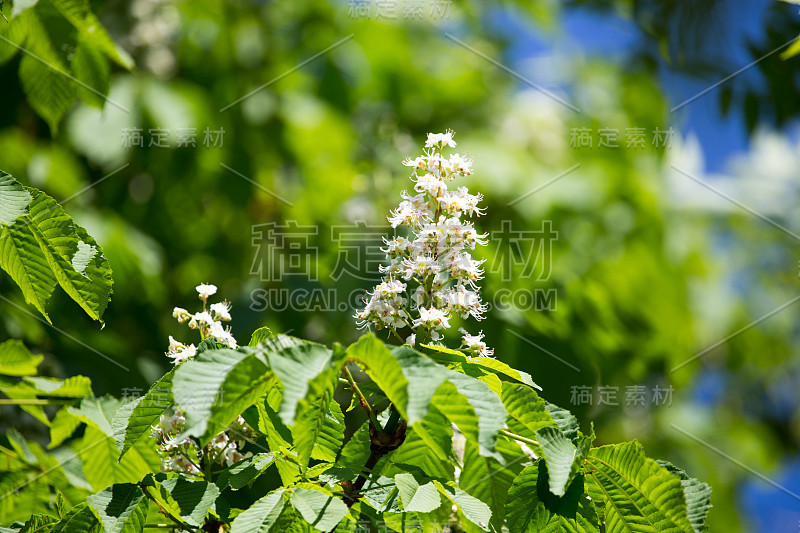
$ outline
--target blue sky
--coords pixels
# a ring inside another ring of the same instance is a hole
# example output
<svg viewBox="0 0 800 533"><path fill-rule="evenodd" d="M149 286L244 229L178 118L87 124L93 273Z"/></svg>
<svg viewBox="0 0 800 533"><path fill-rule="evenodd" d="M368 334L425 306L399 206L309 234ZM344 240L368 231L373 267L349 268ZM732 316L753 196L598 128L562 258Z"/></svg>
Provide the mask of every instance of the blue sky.
<svg viewBox="0 0 800 533"><path fill-rule="evenodd" d="M575 49L583 55L623 61L645 38L635 24L620 17L578 9L565 9L556 34L543 33L511 11L499 11L486 23L492 31L503 34L511 41L504 61L513 68L524 69L524 62L533 57L551 55L555 49ZM741 0L722 4L704 33L711 54L718 56L726 74L711 74L701 80L673 71L662 61L659 71L662 84L672 105L677 106L704 91L753 61L746 48L749 43L761 41L767 7L775 0ZM738 110L727 116L722 115L719 103L720 91L725 85L735 91L747 86L756 86L762 82L757 68L749 68L677 110L673 115L672 127L683 135L696 137L702 149L706 173L722 173L731 157L747 151L750 146L743 114ZM772 483L763 480L751 472L738 494L740 504L749 518L751 530L769 532L796 532L800 526L800 465L800 457L788 457L778 462L784 465L778 474L770 476ZM696 400L702 404L713 404L730 382L723 374L709 374L698 379L695 392Z"/></svg>

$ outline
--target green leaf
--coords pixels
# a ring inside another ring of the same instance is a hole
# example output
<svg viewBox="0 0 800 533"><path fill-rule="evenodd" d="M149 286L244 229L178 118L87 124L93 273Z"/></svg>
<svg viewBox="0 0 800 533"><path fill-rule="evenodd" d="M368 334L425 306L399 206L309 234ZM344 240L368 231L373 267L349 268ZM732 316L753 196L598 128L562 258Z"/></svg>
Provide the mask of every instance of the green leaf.
<svg viewBox="0 0 800 533"><path fill-rule="evenodd" d="M21 533L43 533L49 531L52 524L56 522L55 518L49 515L37 514L30 517L19 531Z"/></svg>
<svg viewBox="0 0 800 533"><path fill-rule="evenodd" d="M462 468L458 484L468 493L488 505L492 513L491 521L497 531L502 529L505 512L505 504L509 490L515 477L524 468L523 461L527 459L516 444L508 443L508 450L503 450L506 465L505 466L492 457L480 456L477 443L466 441Z"/></svg>
<svg viewBox="0 0 800 533"><path fill-rule="evenodd" d="M7 41L0 39L0 65L4 64L14 57L24 45L28 32L26 16L15 17L8 23L0 25L0 33Z"/></svg>
<svg viewBox="0 0 800 533"><path fill-rule="evenodd" d="M88 104L102 109L105 103L105 96L109 90L110 68L107 60L99 49L95 47L86 39L80 39L71 61L71 66L73 74L80 84L77 90L81 99Z"/></svg>
<svg viewBox="0 0 800 533"><path fill-rule="evenodd" d="M599 521L591 503L584 494L584 481L582 476L577 476L571 483L563 496L559 497L552 494L548 488L546 463L540 459L536 464L526 467L515 479L509 491L506 506L506 519L509 530L521 533L600 533Z"/></svg>
<svg viewBox="0 0 800 533"><path fill-rule="evenodd" d="M97 513L103 525L105 533L140 533L145 522L148 504L141 490L137 485L127 483L113 485L87 498L87 502Z"/></svg>
<svg viewBox="0 0 800 533"><path fill-rule="evenodd" d="M173 380L172 390L176 405L186 413L187 425L183 434L198 437L202 446L231 423L238 415L251 405L268 390L272 376L264 362L253 353L245 353L225 348L205 351L177 367Z"/></svg>
<svg viewBox="0 0 800 533"><path fill-rule="evenodd" d="M31 304L49 320L45 307L57 284L94 319L100 320L109 300L112 288L111 269L102 251L92 237L69 217L53 198L35 189L27 188L26 192L31 196L26 213L18 217L11 227L0 223L0 265L20 287L27 302ZM10 176L3 174L4 187L18 190L9 180Z"/></svg>
<svg viewBox="0 0 800 533"><path fill-rule="evenodd" d="M111 422L120 406L121 400L108 396L104 396L99 398L87 398L81 401L78 407L70 407L68 412L86 423L92 424L108 436L114 436Z"/></svg>
<svg viewBox="0 0 800 533"><path fill-rule="evenodd" d="M285 504L283 493L285 492L281 489L268 494L257 501L251 506L236 517L231 525L231 533L267 533L273 530L273 526L277 523Z"/></svg>
<svg viewBox="0 0 800 533"><path fill-rule="evenodd" d="M453 432L451 422L434 406L432 406L424 420L407 429L405 440L397 450L393 451L390 458L392 463L416 466L432 477L451 479L454 473L454 460L452 451L453 443Z"/></svg>
<svg viewBox="0 0 800 533"><path fill-rule="evenodd" d="M285 502L282 489L263 497L235 518L231 525L231 533L267 533L274 530L285 529L285 520L281 520L282 524L278 524L281 517Z"/></svg>
<svg viewBox="0 0 800 533"><path fill-rule="evenodd" d="M264 342L261 346L268 359L270 367L277 376L283 387L283 397L278 414L285 425L293 425L300 400L308 394L310 383L326 370L330 368L333 358L333 351L320 344L304 341L282 335L271 338Z"/></svg>
<svg viewBox="0 0 800 533"><path fill-rule="evenodd" d="M438 481L433 481L440 493L454 503L465 518L485 531L489 531L489 525L492 515L491 510L487 504L469 494L463 490L457 487L451 482L446 485Z"/></svg>
<svg viewBox="0 0 800 533"><path fill-rule="evenodd" d="M549 487L551 492L557 496L564 496L568 487L578 472L584 457L585 449L582 445L580 449L557 428L547 427L537 431L536 435L544 454L544 459L547 465Z"/></svg>
<svg viewBox="0 0 800 533"><path fill-rule="evenodd" d="M113 438L92 425L86 427L81 446L80 457L83 463L83 469L86 479L95 490L114 483L139 482L146 474L160 471L160 458L151 443L142 441L136 444L121 460Z"/></svg>
<svg viewBox="0 0 800 533"><path fill-rule="evenodd" d="M250 339L248 346L255 347L262 343L267 341L273 335L269 327L261 327L254 331Z"/></svg>
<svg viewBox="0 0 800 533"><path fill-rule="evenodd" d="M250 457L241 460L224 470L220 475L216 482L217 486L223 489L229 485L233 490L238 490L250 483L266 469L275 462L279 454L271 453L260 453Z"/></svg>
<svg viewBox="0 0 800 533"><path fill-rule="evenodd" d="M113 42L106 31L97 18L90 10L88 0L49 0L61 13L80 33L81 38L89 42L104 53L122 67L129 70L134 67L133 61L127 53Z"/></svg>
<svg viewBox="0 0 800 533"><path fill-rule="evenodd" d="M512 378L517 381L541 391L541 387L534 383L530 374L513 368L499 360L489 357L475 357L468 360L468 364L479 366L489 370L496 374Z"/></svg>
<svg viewBox="0 0 800 533"><path fill-rule="evenodd" d="M57 133L59 123L74 102L75 89L68 70L61 57L55 48L48 33L35 10L31 8L22 15L26 18L27 28L26 50L31 53L22 55L19 70L21 84L30 105L49 125L53 134Z"/></svg>
<svg viewBox="0 0 800 533"><path fill-rule="evenodd" d="M37 368L43 359L43 355L32 355L20 340L14 339L10 339L0 344L0 374L12 376L22 376L33 375L37 373Z"/></svg>
<svg viewBox="0 0 800 533"><path fill-rule="evenodd" d="M512 432L531 439L536 439L536 432L545 427L553 427L555 423L546 405L545 401L541 399L535 391L529 387L504 381L502 385L501 399L508 413L507 424Z"/></svg>
<svg viewBox="0 0 800 533"><path fill-rule="evenodd" d="M417 427L429 411L432 402L443 413L469 438L476 440L480 445L481 454L494 456L501 460L501 456L494 451L498 431L505 425L506 411L500 399L486 384L477 379L442 366L406 345L389 349L372 334L367 334L347 349L347 357L366 366L366 371L384 392L410 426Z"/></svg>
<svg viewBox="0 0 800 533"><path fill-rule="evenodd" d="M696 533L702 533L708 529L705 523L705 519L711 506L710 500L712 491L709 485L689 476L686 472L668 462L659 460L658 463L663 467L680 478L684 493L687 509L687 516L693 528Z"/></svg>
<svg viewBox="0 0 800 533"><path fill-rule="evenodd" d="M26 377L24 380L34 386L38 395L65 398L87 398L93 395L91 387L91 380L87 377L78 375L69 377L64 380L35 376Z"/></svg>
<svg viewBox="0 0 800 533"><path fill-rule="evenodd" d="M62 289L94 319L100 321L109 301L112 288L112 273L107 260L93 238L67 215L55 200L40 191L35 191L29 215L33 223L30 227L55 277ZM91 253L91 259L87 259L86 253Z"/></svg>
<svg viewBox="0 0 800 533"><path fill-rule="evenodd" d="M344 430L344 416L338 404L333 398L341 368L341 363L330 367L309 383L309 393L298 404L297 414L293 431L295 448L301 467L304 472L310 458L331 462L335 461L338 453L343 444Z"/></svg>
<svg viewBox="0 0 800 533"><path fill-rule="evenodd" d="M291 496L291 503L304 520L317 529L326 532L334 528L344 517L347 513L347 507L342 500L320 489L299 487L294 489Z"/></svg>
<svg viewBox="0 0 800 533"><path fill-rule="evenodd" d="M394 476L394 480L398 490L403 505L403 509L407 512L415 512L428 513L438 508L441 504L441 499L438 490L432 481L421 485L418 483L412 474L402 473Z"/></svg>
<svg viewBox="0 0 800 533"><path fill-rule="evenodd" d="M409 383L403 373L403 369L384 343L373 334L369 333L361 337L358 341L347 348L347 357L360 363L366 367L366 371L400 412L402 417L411 425L425 416L424 412L420 413L415 410L408 411L408 395L407 388Z"/></svg>
<svg viewBox="0 0 800 533"><path fill-rule="evenodd" d="M11 225L21 216L27 212L27 207L32 202L32 197L30 193L10 175L4 172L0 171L0 224Z"/></svg>
<svg viewBox="0 0 800 533"><path fill-rule="evenodd" d="M568 438L574 441L578 438L580 429L579 423L576 417L571 413L569 411L549 402L545 402L546 408L555 423Z"/></svg>
<svg viewBox="0 0 800 533"><path fill-rule="evenodd" d="M346 468L355 472L360 472L363 468L370 454L371 439L370 434L369 425L366 421L359 426L351 437L344 446L336 465Z"/></svg>
<svg viewBox="0 0 800 533"><path fill-rule="evenodd" d="M150 435L152 425L158 422L161 415L173 404L172 385L175 368L173 368L151 387L146 394L131 401L119 408L112 421L112 430L121 457L137 442Z"/></svg>
<svg viewBox="0 0 800 533"><path fill-rule="evenodd" d="M612 533L632 531L648 533L667 533L693 531L688 519L684 493L680 478L659 465L655 460L646 457L640 444L634 441L626 443L596 448L590 451L586 462L585 471L588 491L594 501L604 502L604 513L607 533Z"/></svg>
<svg viewBox="0 0 800 533"><path fill-rule="evenodd" d="M278 387L269 391L264 402L260 402L257 406L259 415L258 430L266 436L269 448L274 450L287 449L293 446L293 436L291 431L282 421L275 410L280 404L282 395Z"/></svg>
<svg viewBox="0 0 800 533"><path fill-rule="evenodd" d="M67 408L61 408L53 419L50 426L50 436L51 440L48 446L48 450L57 447L70 437L81 424L81 420L77 417L69 412Z"/></svg>
<svg viewBox="0 0 800 533"><path fill-rule="evenodd" d="M49 316L46 310L46 305L56 287L57 283L47 260L29 226L29 219L25 218L26 223L0 227L0 268L7 272L20 288L27 303L32 305L50 322Z"/></svg>
<svg viewBox="0 0 800 533"><path fill-rule="evenodd" d="M498 431L504 427L507 413L501 399L486 384L479 380L455 371L448 371L448 379L455 387L458 392L468 403L474 412L478 422L478 431L477 438L480 454L486 456L493 456L502 462L503 458L495 450ZM443 409L441 404L437 403L437 407L441 410L458 426L459 424L452 415ZM462 430L469 438L469 432ZM462 415L458 420L464 420Z"/></svg>
<svg viewBox="0 0 800 533"><path fill-rule="evenodd" d="M203 523L203 519L220 494L220 490L216 485L203 481L193 481L182 477L165 479L161 485L171 496L178 505L180 510L180 517L188 523L198 527Z"/></svg>
<svg viewBox="0 0 800 533"><path fill-rule="evenodd" d="M77 532L88 533L94 530L95 527L99 525L99 520L95 512L87 503L83 502L70 509L63 518L62 518L53 526L49 533L72 533Z"/></svg>
<svg viewBox="0 0 800 533"><path fill-rule="evenodd" d="M372 475L367 481L361 491L362 497L362 501L380 513L391 512L401 512L397 501L398 495L394 479L382 476Z"/></svg>

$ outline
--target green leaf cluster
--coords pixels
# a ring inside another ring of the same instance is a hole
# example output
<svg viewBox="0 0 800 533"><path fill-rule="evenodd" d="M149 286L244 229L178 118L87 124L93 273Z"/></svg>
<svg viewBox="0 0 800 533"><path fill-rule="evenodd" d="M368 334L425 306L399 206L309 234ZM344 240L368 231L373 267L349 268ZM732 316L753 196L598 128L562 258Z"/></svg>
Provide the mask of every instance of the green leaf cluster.
<svg viewBox="0 0 800 533"><path fill-rule="evenodd" d="M370 333L348 347L328 347L292 337L259 333L250 346L235 349L208 347L160 379L147 393L129 402L87 395L59 411L53 442L63 444L79 426L86 426L82 437L73 438L82 462L81 492L76 496L64 465L62 479L48 478L48 492L73 496L61 511L37 512L7 531L68 531L143 532L166 526L185 531L215 530L248 533L276 531L442 531L578 532L700 532L709 506L710 488L672 465L649 459L637 441L593 448L594 433L584 435L573 415L542 400L532 379L494 360L469 358L461 353L428 347L389 346ZM249 457L229 466L203 463L197 475L160 472L150 427L176 408L186 414L185 435L203 447L241 415L255 431L244 444ZM18 437L5 452L21 466L55 459ZM0 348L11 354L3 370L14 376L33 369L38 360L14 343Z"/></svg>
<svg viewBox="0 0 800 533"><path fill-rule="evenodd" d="M8 22L0 26L0 66L20 54L19 78L29 104L48 124L52 132L56 134L60 122L78 97L88 104L102 108L106 102L110 79L110 61L128 70L133 67L133 60L114 43L90 7L88 0L27 0L14 2Z"/></svg>
<svg viewBox="0 0 800 533"><path fill-rule="evenodd" d="M57 285L92 318L100 321L110 299L113 284L111 268L100 247L84 228L77 224L52 197L32 187L25 187L8 174L0 171L0 266L20 288L26 301L35 308L50 322L47 305Z"/></svg>

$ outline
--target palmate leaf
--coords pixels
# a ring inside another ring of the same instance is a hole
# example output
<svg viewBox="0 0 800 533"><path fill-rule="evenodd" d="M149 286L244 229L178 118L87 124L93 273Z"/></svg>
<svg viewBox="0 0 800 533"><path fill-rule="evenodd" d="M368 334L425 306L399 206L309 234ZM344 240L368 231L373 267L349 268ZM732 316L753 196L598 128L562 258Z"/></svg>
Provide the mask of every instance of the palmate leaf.
<svg viewBox="0 0 800 533"><path fill-rule="evenodd" d="M114 483L139 482L146 474L160 471L160 458L152 444L142 441L133 446L121 460L113 438L98 429L93 425L87 425L80 447L80 456L85 477L94 490L98 490L103 487Z"/></svg>
<svg viewBox="0 0 800 533"><path fill-rule="evenodd" d="M327 532L334 528L347 515L347 507L343 501L329 492L317 486L310 484L303 484L293 490L290 499L292 506L306 522L318 530Z"/></svg>
<svg viewBox="0 0 800 533"><path fill-rule="evenodd" d="M49 0L61 13L80 33L80 37L121 66L129 70L134 67L133 59L120 47L115 45L98 19L91 11L88 0Z"/></svg>
<svg viewBox="0 0 800 533"><path fill-rule="evenodd" d="M179 516L186 522L195 526L202 525L203 519L214 503L220 493L220 489L214 484L203 481L194 481L181 477L167 479L161 482L161 487L168 492L179 508Z"/></svg>
<svg viewBox="0 0 800 533"><path fill-rule="evenodd" d="M310 458L331 462L336 460L337 454L343 445L344 431L344 416L338 404L333 398L334 387L330 386L318 396L313 396L308 399L301 400L293 433L296 452L303 471L307 466ZM338 370L333 373L333 379L337 380ZM321 380L316 380L311 387L314 391L316 384Z"/></svg>
<svg viewBox="0 0 800 533"><path fill-rule="evenodd" d="M548 475L544 460L539 460L536 464L526 467L515 479L509 491L506 506L506 515L508 530L517 533L601 533L599 521L591 503L585 496L583 476L577 476L570 484L564 495L559 497L550 492L547 481Z"/></svg>
<svg viewBox="0 0 800 533"><path fill-rule="evenodd" d="M100 248L91 236L68 216L53 198L33 188L24 188L31 198L24 213L20 215L9 225L0 222L0 267L8 273L21 289L26 301L35 307L49 321L46 306L57 284L92 318L100 321L108 303L112 289L112 275L110 267ZM5 173L0 180L0 194L8 195L18 191L18 183ZM15 214L8 209L9 216Z"/></svg>
<svg viewBox="0 0 800 533"><path fill-rule="evenodd" d="M266 495L257 501L250 507L235 518L231 525L231 533L268 533L274 530L285 504L284 493L283 488Z"/></svg>
<svg viewBox="0 0 800 533"><path fill-rule="evenodd" d="M87 503L96 511L103 525L105 533L140 533L144 525L148 507L148 501L139 487L134 484L127 483L112 485L86 499Z"/></svg>
<svg viewBox="0 0 800 533"><path fill-rule="evenodd" d="M452 427L448 419L435 406L431 406L427 416L423 420L407 430L405 439L400 447L392 452L390 459L390 464L410 465L418 467L432 477L451 479L454 473L454 460L452 451L453 433Z"/></svg>
<svg viewBox="0 0 800 533"><path fill-rule="evenodd" d="M57 51L38 13L36 8L27 10L12 22L16 23L19 19L23 19L27 35L25 49L31 53L22 55L19 70L19 75L22 86L30 105L50 126L51 132L56 133L61 120L73 104L75 97L75 87L68 69L61 56Z"/></svg>
<svg viewBox="0 0 800 533"><path fill-rule="evenodd" d="M299 402L308 394L311 382L324 372L329 370L334 363L334 352L323 345L306 341L283 335L264 340L257 350L265 354L271 369L275 374L283 387L283 394L278 414L285 425L294 425Z"/></svg>
<svg viewBox="0 0 800 533"><path fill-rule="evenodd" d="M545 401L545 405L547 410L555 423L568 438L574 441L578 438L580 430L579 423L577 419L571 412L556 405Z"/></svg>
<svg viewBox="0 0 800 533"><path fill-rule="evenodd" d="M409 404L407 391L409 383L399 362L394 358L386 345L373 334L368 334L361 337L358 341L347 348L347 357L362 364L371 378L376 383L398 410L403 418L411 425L424 417L427 410L427 404L419 406ZM436 379L437 387L443 380Z"/></svg>
<svg viewBox="0 0 800 533"><path fill-rule="evenodd" d="M590 445L590 439L584 438L578 447L556 427L545 427L536 432L537 439L541 446L547 467L549 488L552 493L557 496L563 496L578 472Z"/></svg>
<svg viewBox="0 0 800 533"><path fill-rule="evenodd" d="M440 493L453 503L464 518L476 525L483 530L488 531L492 513L488 505L459 488L453 483L444 484L438 481L433 481Z"/></svg>
<svg viewBox="0 0 800 533"><path fill-rule="evenodd" d="M60 122L74 102L76 90L80 92L83 99L91 104L103 105L108 88L109 59L127 69L133 68L133 61L123 49L115 45L98 19L90 10L88 0L27 0L15 2L11 20L0 27L0 31L9 42L3 41L0 45L0 64L9 60L24 46L25 51L20 62L19 76L30 106L49 124L52 132L56 133ZM69 66L63 46L76 50ZM68 24L72 25L77 31L70 31Z"/></svg>
<svg viewBox="0 0 800 533"><path fill-rule="evenodd" d="M295 448L303 473L307 467L310 458L331 462L335 461L338 453L342 446L344 435L344 416L338 404L333 398L344 361L344 352L338 348L331 354L323 353L329 365L308 383L306 395L298 402L293 431ZM282 368L285 364L284 355L270 354L271 364L276 364L284 379L288 379ZM286 404L286 396L284 392L281 408ZM285 391L287 383L282 381ZM300 381L306 379L301 376Z"/></svg>
<svg viewBox="0 0 800 533"><path fill-rule="evenodd" d="M708 529L705 523L705 519L711 507L711 487L707 484L689 476L685 471L668 462L657 460L660 465L679 477L684 490L684 494L687 508L687 515L695 533L702 533Z"/></svg>
<svg viewBox="0 0 800 533"><path fill-rule="evenodd" d="M417 482L413 475L408 473L402 473L394 476L394 480L405 512L413 512L428 513L438 508L441 504L441 499L437 487L430 481L421 485Z"/></svg>
<svg viewBox="0 0 800 533"><path fill-rule="evenodd" d="M49 533L71 533L75 532L90 533L99 529L100 522L94 510L87 503L83 502L70 509L58 522L53 525Z"/></svg>
<svg viewBox="0 0 800 533"><path fill-rule="evenodd" d="M21 216L27 212L27 208L32 200L31 194L19 183L7 173L0 171L0 224L11 225Z"/></svg>
<svg viewBox="0 0 800 533"><path fill-rule="evenodd" d="M273 464L278 456L276 453L269 452L267 453L260 453L250 457L241 460L222 471L215 483L222 490L228 486L235 490L241 489L250 483L266 469Z"/></svg>
<svg viewBox="0 0 800 533"><path fill-rule="evenodd" d="M648 533L690 533L694 530L688 519L683 487L680 478L661 466L654 460L646 457L640 443L631 442L592 449L588 455L585 466L587 489L592 499L603 505L607 533L627 532Z"/></svg>
<svg viewBox="0 0 800 533"><path fill-rule="evenodd" d="M175 371L174 367L151 387L146 394L129 402L118 409L112 421L112 429L117 446L120 451L120 458L124 455L130 447L143 438L147 437L150 433L152 425L158 422L161 415L173 404L172 381Z"/></svg>
<svg viewBox="0 0 800 533"><path fill-rule="evenodd" d="M89 40L79 38L79 42L71 61L71 69L77 80L81 82L77 89L81 99L88 104L102 109L105 103L104 95L108 93L110 76L110 65L100 50L92 45Z"/></svg>
<svg viewBox="0 0 800 533"><path fill-rule="evenodd" d="M38 366L43 359L43 355L33 355L20 340L14 339L10 339L0 344L0 374L10 376L23 376L36 375Z"/></svg>
<svg viewBox="0 0 800 533"><path fill-rule="evenodd" d="M248 353L225 348L205 350L181 365L176 369L173 380L172 391L177 406L186 413L186 424L185 435L197 437L203 447L211 438L227 427L236 417L266 392L273 377L264 361L252 352Z"/></svg>
<svg viewBox="0 0 800 533"><path fill-rule="evenodd" d="M466 492L488 505L492 513L491 521L496 531L500 531L504 522L505 510L505 504L509 490L516 476L524 468L523 459L527 459L522 453L518 446L507 441L498 441L498 450L505 456L505 466L492 457L484 457L479 454L478 445L467 440L463 460L463 466L459 480L459 486Z"/></svg>
<svg viewBox="0 0 800 533"><path fill-rule="evenodd" d="M493 455L502 461L502 457L494 451L498 431L505 425L506 411L500 399L486 384L475 378L447 368L407 346L388 348L372 334L367 334L347 349L347 357L364 365L367 373L384 392L410 426L416 427L426 417L432 403L469 438L476 440L480 445L481 455Z"/></svg>

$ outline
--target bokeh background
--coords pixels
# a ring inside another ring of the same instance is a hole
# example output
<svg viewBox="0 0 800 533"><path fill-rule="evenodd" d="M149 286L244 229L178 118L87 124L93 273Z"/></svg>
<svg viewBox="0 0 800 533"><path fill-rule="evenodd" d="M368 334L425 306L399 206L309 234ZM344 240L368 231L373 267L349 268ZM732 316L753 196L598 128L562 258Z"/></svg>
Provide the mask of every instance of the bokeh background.
<svg viewBox="0 0 800 533"><path fill-rule="evenodd" d="M55 330L33 314L9 278L0 275L0 341L15 336L46 357L46 371L55 376L90 375L97 395L145 388L166 370L168 335L192 341L171 316L173 306L195 307L198 282L214 282L233 304L233 333L243 340L259 325L329 343L355 340L352 292L371 288L376 235L386 230L385 215L409 184L401 159L418 153L426 132L453 128L458 142L477 162L465 185L484 194L488 213L477 225L491 235L483 295L492 303L511 297L512 305L497 305L480 326L499 358L532 374L549 400L572 409L587 426L593 421L599 443L639 438L650 456L665 458L714 486L711 531L796 531L800 522L800 332L797 327L800 169L800 59L787 54L800 31L798 5L767 0L502 2L428 0L308 1L113 0L91 2L102 23L135 60L135 69L112 68L109 99L101 109L76 100L56 130L33 111L18 77L20 55L0 66L0 168L55 197L102 245L114 271L115 290L101 330L62 294L51 306ZM34 437L45 429L14 407L1 408L0 423ZM327 294L319 301L284 307L264 295ZM303 237L294 248L270 239L278 229ZM526 248L548 228L557 234L542 247ZM92 349L126 366L126 373ZM194 129L195 146L185 146Z"/></svg>

